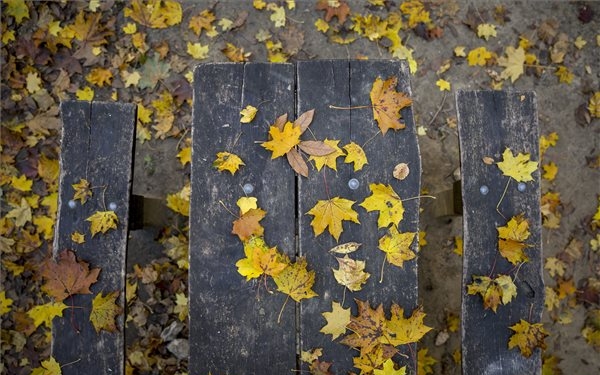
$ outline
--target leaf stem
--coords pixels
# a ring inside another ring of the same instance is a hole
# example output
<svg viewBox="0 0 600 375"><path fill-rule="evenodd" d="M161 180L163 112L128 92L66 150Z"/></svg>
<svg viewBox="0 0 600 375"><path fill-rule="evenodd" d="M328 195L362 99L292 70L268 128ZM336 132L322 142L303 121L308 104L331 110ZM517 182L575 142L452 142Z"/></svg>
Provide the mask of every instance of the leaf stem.
<svg viewBox="0 0 600 375"><path fill-rule="evenodd" d="M288 294L283 304L279 314L278 316L277 323L280 324L282 314L286 305L288 301L290 296Z"/></svg>
<svg viewBox="0 0 600 375"><path fill-rule="evenodd" d="M368 105L356 106L342 107L333 105L329 105L330 110L331 109L346 110L360 109L373 108L373 106Z"/></svg>
<svg viewBox="0 0 600 375"><path fill-rule="evenodd" d="M509 177L509 178L506 185L502 195L496 206L496 211L505 219L507 218L500 212L499 207L505 196L509 185L511 180L512 180L512 177Z"/></svg>
<svg viewBox="0 0 600 375"><path fill-rule="evenodd" d="M437 197L430 195L418 195L420 196L413 197L402 199L401 200L402 202L416 199L425 198L437 199Z"/></svg>
<svg viewBox="0 0 600 375"><path fill-rule="evenodd" d="M386 259L386 256L384 256L381 268L380 278L379 283L382 283L383 281L384 268Z"/></svg>

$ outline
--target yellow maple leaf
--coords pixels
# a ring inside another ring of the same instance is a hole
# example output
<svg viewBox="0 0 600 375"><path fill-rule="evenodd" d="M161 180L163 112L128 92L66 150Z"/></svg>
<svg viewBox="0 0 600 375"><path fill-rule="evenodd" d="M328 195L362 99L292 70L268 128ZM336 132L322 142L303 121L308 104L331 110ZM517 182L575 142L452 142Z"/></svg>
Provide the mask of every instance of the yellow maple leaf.
<svg viewBox="0 0 600 375"><path fill-rule="evenodd" d="M515 82L523 73L524 71L525 55L525 50L520 47L516 49L511 46L508 46L505 51L506 57L502 56L503 57L498 58L498 65L506 68L501 72L500 77L505 80L510 78L511 82Z"/></svg>
<svg viewBox="0 0 600 375"><path fill-rule="evenodd" d="M50 159L43 155L39 159L37 168L39 176L48 184L52 184L58 181L59 173L59 164L58 160L54 159Z"/></svg>
<svg viewBox="0 0 600 375"><path fill-rule="evenodd" d="M237 219L233 222L233 226L232 233L237 235L241 241L246 241L254 236L262 236L264 232L264 228L259 223L265 216L267 212L263 210L258 208L256 209L250 209L244 213Z"/></svg>
<svg viewBox="0 0 600 375"><path fill-rule="evenodd" d="M173 311L178 314L178 317L181 322L186 321L189 313L189 308L188 299L185 295L184 293L177 293L176 296L176 304Z"/></svg>
<svg viewBox="0 0 600 375"><path fill-rule="evenodd" d="M27 5L24 0L4 0L3 3L5 3L6 7L4 11L6 15L14 17L17 25L21 24L24 18L29 19L29 9Z"/></svg>
<svg viewBox="0 0 600 375"><path fill-rule="evenodd" d="M187 45L187 53L195 59L200 60L205 59L208 57L209 49L209 45L203 45L200 43L194 43L188 42Z"/></svg>
<svg viewBox="0 0 600 375"><path fill-rule="evenodd" d="M48 240L53 238L54 232L54 224L55 220L48 216L34 216L32 220L37 229L37 233L42 234L44 239Z"/></svg>
<svg viewBox="0 0 600 375"><path fill-rule="evenodd" d="M477 26L477 36L487 41L491 37L496 37L497 35L496 30L496 26L491 24L486 23L482 23Z"/></svg>
<svg viewBox="0 0 600 375"><path fill-rule="evenodd" d="M269 133L271 140L262 143L261 146L272 152L271 160L284 155L290 151L294 147L300 143L300 137L302 133L301 128L288 121L284 125L282 130L278 127L274 125L270 126Z"/></svg>
<svg viewBox="0 0 600 375"><path fill-rule="evenodd" d="M240 197L236 203L240 210L240 215L244 215L247 212L253 209L258 209L257 201L257 197Z"/></svg>
<svg viewBox="0 0 600 375"><path fill-rule="evenodd" d="M564 65L560 65L557 69L555 73L555 74L558 78L560 83L564 83L571 84L573 80L574 76L572 72L565 66Z"/></svg>
<svg viewBox="0 0 600 375"><path fill-rule="evenodd" d="M338 337L346 332L346 327L350 322L351 310L350 308L344 309L339 302L332 301L332 312L323 312L322 315L327 320L327 324L321 328L320 332L332 335L332 340L334 340Z"/></svg>
<svg viewBox="0 0 600 375"><path fill-rule="evenodd" d="M123 81L126 88L132 86L137 86L141 78L141 74L137 71L131 73L126 70L122 70L124 71L121 71L121 76Z"/></svg>
<svg viewBox="0 0 600 375"><path fill-rule="evenodd" d="M190 196L191 192L191 188L189 183L185 184L180 191L172 194L167 194L167 207L178 213L179 213L185 216L189 216Z"/></svg>
<svg viewBox="0 0 600 375"><path fill-rule="evenodd" d="M119 221L117 216L114 211L111 210L107 211L97 211L85 220L91 223L90 227L90 231L93 237L98 233L105 233L111 229L116 229Z"/></svg>
<svg viewBox="0 0 600 375"><path fill-rule="evenodd" d="M68 306L61 302L50 302L43 305L35 306L28 311L27 314L33 321L36 328L43 324L48 328L52 328L52 320L56 317L62 317L63 312Z"/></svg>
<svg viewBox="0 0 600 375"><path fill-rule="evenodd" d="M458 57L465 57L467 56L465 50L466 47L464 46L456 46L453 51L455 56Z"/></svg>
<svg viewBox="0 0 600 375"><path fill-rule="evenodd" d="M215 14L208 9L205 9L199 14L190 18L189 24L189 28L195 32L196 36L200 36L200 35L204 29L207 33L211 33L214 29L214 27L212 24L216 19Z"/></svg>
<svg viewBox="0 0 600 375"><path fill-rule="evenodd" d="M278 251L276 247L269 248L262 237L253 237L244 242L244 248L245 258L238 260L235 264L240 275L245 276L247 281L252 279L257 278L263 274L267 275L274 276L282 272L288 265L288 261L286 257Z"/></svg>
<svg viewBox="0 0 600 375"><path fill-rule="evenodd" d="M184 166L189 163L191 163L191 148L192 147L189 146L182 148L178 154L177 155L182 166Z"/></svg>
<svg viewBox="0 0 600 375"><path fill-rule="evenodd" d="M322 142L326 145L332 148L334 151L322 156L311 155L309 159L315 162L315 166L319 172L324 166L326 166L336 171L337 171L337 167L336 162L337 158L345 155L343 151L338 146L340 140L332 140L326 139Z"/></svg>
<svg viewBox="0 0 600 375"><path fill-rule="evenodd" d="M132 8L125 8L124 15L143 25L153 28L166 28L180 23L182 18L182 9L179 2L171 0L149 0L145 1L139 0L132 0L130 4Z"/></svg>
<svg viewBox="0 0 600 375"><path fill-rule="evenodd" d="M10 203L14 208L6 214L5 218L9 219L10 218L15 218L15 224L18 228L23 226L32 219L31 207L25 198L21 198L20 205Z"/></svg>
<svg viewBox="0 0 600 375"><path fill-rule="evenodd" d="M517 288L510 276L506 275L500 275L494 279L486 276L472 275L473 283L467 285L467 291L469 295L480 294L483 299L483 305L485 309L492 309L495 313L500 302L505 305L509 303L517 294Z"/></svg>
<svg viewBox="0 0 600 375"><path fill-rule="evenodd" d="M267 3L263 0L253 0L253 7L258 10L262 10L263 9L267 6Z"/></svg>
<svg viewBox="0 0 600 375"><path fill-rule="evenodd" d="M416 254L410 248L416 236L416 232L412 232L400 233L396 226L391 226L387 234L380 238L379 243L379 249L386 253L386 258L388 262L399 267L403 267L403 262L416 258Z"/></svg>
<svg viewBox="0 0 600 375"><path fill-rule="evenodd" d="M123 32L128 35L135 34L137 31L137 24L131 22L122 27Z"/></svg>
<svg viewBox="0 0 600 375"><path fill-rule="evenodd" d="M451 86L449 82L443 79L439 79L436 81L436 85L439 87L440 91L450 91Z"/></svg>
<svg viewBox="0 0 600 375"><path fill-rule="evenodd" d="M492 54L484 47L480 47L470 51L467 56L467 59L469 66L476 66L474 65L482 66L486 65L487 61L492 58Z"/></svg>
<svg viewBox="0 0 600 375"><path fill-rule="evenodd" d="M37 92L41 90L42 86L41 88L42 81L39 76L39 72L31 72L27 74L26 81L26 87L28 92L32 94Z"/></svg>
<svg viewBox="0 0 600 375"><path fill-rule="evenodd" d="M350 200L338 197L336 197L326 200L319 200L316 204L307 214L315 216L311 222L315 235L316 236L320 235L327 227L330 234L338 241L343 230L342 223L345 220L360 224L358 217L358 213L352 209L352 205L356 202Z"/></svg>
<svg viewBox="0 0 600 375"><path fill-rule="evenodd" d="M340 258L336 257L339 265L339 269L332 269L334 276L338 283L346 287L351 291L358 291L362 289L362 284L366 283L371 274L364 271L366 265L365 261L351 259L347 254L344 258Z"/></svg>
<svg viewBox="0 0 600 375"><path fill-rule="evenodd" d="M397 194L390 185L371 183L369 187L372 194L363 201L360 205L368 211L379 211L378 224L379 229L387 227L391 224L397 227L400 222L403 218L404 210L401 198Z"/></svg>
<svg viewBox="0 0 600 375"><path fill-rule="evenodd" d="M226 47L221 50L221 51L230 61L235 62L244 62L249 61L249 57L251 56L251 52L245 52L243 48L239 48L231 43L226 43Z"/></svg>
<svg viewBox="0 0 600 375"><path fill-rule="evenodd" d="M60 365L52 356L48 360L41 361L41 366L33 369L30 375L61 375L62 373Z"/></svg>
<svg viewBox="0 0 600 375"><path fill-rule="evenodd" d="M546 164L542 165L542 170L543 168L544 172L542 176L543 178L549 181L553 181L555 178L558 171L558 166L553 162L551 162Z"/></svg>
<svg viewBox="0 0 600 375"><path fill-rule="evenodd" d="M240 120L241 123L250 123L255 117L258 110L257 108L252 106L253 105L247 105L240 113L242 116Z"/></svg>
<svg viewBox="0 0 600 375"><path fill-rule="evenodd" d="M411 105L413 101L404 93L396 91L398 79L395 75L383 81L381 78L377 77L373 84L370 95L374 118L377 122L381 131L384 136L389 129L399 130L405 128L405 124L400 122L401 117L400 110Z"/></svg>
<svg viewBox="0 0 600 375"><path fill-rule="evenodd" d="M329 29L330 28L329 24L325 21L323 19L319 18L314 24L317 30L321 32L326 33Z"/></svg>
<svg viewBox="0 0 600 375"><path fill-rule="evenodd" d="M386 360L383 364L383 365L382 369L374 369L373 371L373 375L405 375L406 373L406 366L402 366L397 370L394 369L395 364L391 358Z"/></svg>
<svg viewBox="0 0 600 375"><path fill-rule="evenodd" d="M220 172L225 171L229 171L233 176L237 172L240 167L245 164L240 157L235 154L227 152L218 152L216 156L217 157L213 163L213 167L220 171Z"/></svg>
<svg viewBox="0 0 600 375"><path fill-rule="evenodd" d="M346 156L344 162L347 163L354 163L354 172L361 170L364 166L364 165L368 163L367 157L365 152L359 144L352 142L342 147L346 152Z"/></svg>
<svg viewBox="0 0 600 375"><path fill-rule="evenodd" d="M85 179L80 179L79 183L73 184L72 183L72 188L75 190L73 198L74 201L78 200L82 203L80 204L85 204L88 199L92 196L92 190L91 190L89 182Z"/></svg>
<svg viewBox="0 0 600 375"><path fill-rule="evenodd" d="M503 173L506 176L512 177L514 179L518 182L527 182L533 180L532 173L538 169L538 162L530 160L530 153L525 154L519 153L516 156L512 154L511 150L507 147L503 153L503 160L496 163L498 167Z"/></svg>
<svg viewBox="0 0 600 375"><path fill-rule="evenodd" d="M533 350L536 348L546 349L546 345L544 341L548 334L543 327L543 323L530 323L520 318L520 322L508 328L515 332L510 338L508 345L509 350L517 346L524 357L528 358L533 354Z"/></svg>
<svg viewBox="0 0 600 375"><path fill-rule="evenodd" d="M286 23L286 19L285 8L274 3L270 3L266 6L268 10L272 11L272 13L270 17L270 19L274 24L274 26L278 28L283 27L284 27Z"/></svg>
<svg viewBox="0 0 600 375"><path fill-rule="evenodd" d="M112 72L109 70L104 68L96 67L91 70L90 73L86 76L86 80L90 83L102 87L106 84L106 85L110 86L112 82L113 76Z"/></svg>
<svg viewBox="0 0 600 375"><path fill-rule="evenodd" d="M27 192L31 191L31 186L32 188L33 181L28 179L25 175L22 175L18 177L14 176L11 177L11 186L16 189L23 192Z"/></svg>
<svg viewBox="0 0 600 375"><path fill-rule="evenodd" d="M76 231L71 234L71 240L76 243L79 244L85 243L85 235L77 231Z"/></svg>
<svg viewBox="0 0 600 375"><path fill-rule="evenodd" d="M0 291L0 315L3 315L11 311L11 307L14 301L10 298L6 298L6 291Z"/></svg>
<svg viewBox="0 0 600 375"><path fill-rule="evenodd" d="M422 375L433 374L433 367L437 362L432 356L428 355L428 348L419 349L417 356L417 374Z"/></svg>
<svg viewBox="0 0 600 375"><path fill-rule="evenodd" d="M101 330L105 330L109 332L116 332L117 328L115 318L124 311L116 302L119 295L119 291L114 291L103 295L102 291L96 295L92 301L92 308L89 319L98 334Z"/></svg>
<svg viewBox="0 0 600 375"><path fill-rule="evenodd" d="M522 214L511 218L506 226L499 227L497 228L499 240L498 245L499 251L503 257L513 264L517 265L518 263L528 261L528 258L523 249L530 246L523 242L529 238L530 234L528 229L529 224Z"/></svg>
<svg viewBox="0 0 600 375"><path fill-rule="evenodd" d="M559 138L558 134L555 132L553 132L547 135L548 136L544 135L540 136L540 157L543 157L548 148L556 146L556 144Z"/></svg>
<svg viewBox="0 0 600 375"><path fill-rule="evenodd" d="M94 97L94 90L87 86L82 89L77 89L76 92L76 96L78 100L88 101L92 101Z"/></svg>
<svg viewBox="0 0 600 375"><path fill-rule="evenodd" d="M544 267L548 272L551 277L555 277L557 276L561 277L565 274L566 265L563 261L555 257L550 257L546 258Z"/></svg>
<svg viewBox="0 0 600 375"><path fill-rule="evenodd" d="M153 110L145 107L143 104L139 103L137 105L137 118L141 123L146 124L151 122L152 121L151 116L153 114Z"/></svg>
<svg viewBox="0 0 600 375"><path fill-rule="evenodd" d="M404 318L404 309L395 303L393 303L391 307L391 318L385 321L383 333L379 340L381 344L387 344L395 346L418 342L424 335L432 329L424 324L424 319L426 315L420 307L415 309L409 318Z"/></svg>
<svg viewBox="0 0 600 375"><path fill-rule="evenodd" d="M291 264L273 278L277 286L279 291L289 295L294 301L299 302L303 299L309 299L318 295L312 289L315 278L315 270L308 271L306 259L303 257L298 257L296 262Z"/></svg>
<svg viewBox="0 0 600 375"><path fill-rule="evenodd" d="M588 104L588 110L591 116L596 118L600 118L600 91L594 93L594 95L590 97Z"/></svg>

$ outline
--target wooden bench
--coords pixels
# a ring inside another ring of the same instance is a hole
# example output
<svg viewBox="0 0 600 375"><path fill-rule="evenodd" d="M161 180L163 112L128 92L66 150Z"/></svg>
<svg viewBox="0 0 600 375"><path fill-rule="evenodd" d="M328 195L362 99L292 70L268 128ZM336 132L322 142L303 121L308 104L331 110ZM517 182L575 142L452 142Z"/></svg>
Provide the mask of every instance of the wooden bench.
<svg viewBox="0 0 600 375"><path fill-rule="evenodd" d="M357 300L367 302L373 310L381 304L389 320L392 302L403 308L405 319L417 308L417 259L405 261L402 268L384 262L386 254L378 249L380 239L389 230L378 227L378 215L358 205L371 194L370 183L390 184L403 201L404 216L398 227L400 232L418 232L421 162L411 106L401 111L405 129L379 134L371 106L370 91L376 79L398 78L396 89L410 96L409 72L404 61L307 61L295 64L221 63L201 65L195 70L190 222L189 324L190 330L190 374L279 374L310 370L311 365L302 361L302 353L322 347L320 361L334 363L319 369L333 373L357 372L352 359L360 353L320 331L327 323L322 313L332 311L332 301L350 307L353 317L359 313ZM541 363L539 348L528 359L507 345L513 331L508 328L523 319L533 323L540 322L543 303L539 201L539 171L523 187L513 181L504 192L507 179L494 164L484 164L484 156L500 162L505 148L531 155L531 160L539 160L535 98L531 93L481 92L457 92L457 106L461 146L462 198L464 209L464 253L462 325L464 374L503 374L540 373ZM128 207L131 176L131 161L135 115L131 105L69 102L61 106L64 125L59 210L55 250L73 248L102 273L91 291L123 290ZM232 231L232 222L239 217L236 201L243 196L255 196L266 215L262 221L265 241L293 261L303 258L314 275L313 291L319 296L296 303L281 292L270 277L246 281L235 265L244 255L244 245ZM337 172L325 167L320 171L309 165L308 178L296 175L284 157L271 160L271 153L260 146L268 139L269 128L280 115L287 114L290 121L314 108L314 118L302 140L338 139L340 147L352 142L363 146L369 162L361 171L337 158ZM53 352L59 363L70 363L62 373L123 373L123 331L97 336L91 325L84 323L77 334L68 318L54 320ZM338 241L326 231L317 237L311 225L314 215L306 215L318 201L339 196L354 201L360 224L345 221ZM497 255L498 228L520 213L525 213L531 234L527 240L529 261L517 269ZM518 296L495 312L484 308L481 296L466 294L473 275L496 275L504 272L514 276ZM363 261L370 276L360 291L349 292L335 280L332 271L340 266L330 248L349 241L363 244L350 258ZM97 236L75 246L69 236L93 212L113 202L121 225L108 236ZM85 175L92 185L107 187L103 195L97 190L85 205L69 205L73 195L72 185ZM246 163L235 173L217 171L213 166L217 153L225 151L237 154ZM417 344L399 345L393 361L416 373ZM249 104L259 109L251 123L240 124L240 111ZM392 177L397 163L407 163L411 171L403 181ZM73 297L74 306L90 305L91 295ZM409 247L418 252L418 234ZM115 143L119 153L105 146ZM109 258L97 249L111 252ZM116 325L122 329L122 315Z"/></svg>

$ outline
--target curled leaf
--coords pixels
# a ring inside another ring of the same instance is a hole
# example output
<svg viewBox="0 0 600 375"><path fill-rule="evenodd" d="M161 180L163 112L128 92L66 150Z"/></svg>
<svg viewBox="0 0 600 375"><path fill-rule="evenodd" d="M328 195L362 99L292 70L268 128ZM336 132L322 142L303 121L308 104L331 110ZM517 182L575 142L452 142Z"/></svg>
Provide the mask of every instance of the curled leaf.
<svg viewBox="0 0 600 375"><path fill-rule="evenodd" d="M362 284L366 283L371 274L364 271L366 265L366 261L354 260L347 255L343 258L336 257L339 264L339 269L332 269L334 276L338 283L346 287L352 291L358 291L362 289Z"/></svg>

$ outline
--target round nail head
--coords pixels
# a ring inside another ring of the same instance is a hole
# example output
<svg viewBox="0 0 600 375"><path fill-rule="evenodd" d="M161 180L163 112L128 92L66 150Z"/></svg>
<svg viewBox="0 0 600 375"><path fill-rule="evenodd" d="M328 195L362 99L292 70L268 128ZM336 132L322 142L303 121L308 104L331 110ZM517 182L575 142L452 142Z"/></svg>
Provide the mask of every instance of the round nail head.
<svg viewBox="0 0 600 375"><path fill-rule="evenodd" d="M489 193L489 189L486 185L482 185L479 190L482 195L487 195Z"/></svg>
<svg viewBox="0 0 600 375"><path fill-rule="evenodd" d="M114 202L110 202L108 207L110 207L108 208L112 211L115 211L117 208L117 204Z"/></svg>
<svg viewBox="0 0 600 375"><path fill-rule="evenodd" d="M72 209L74 209L76 206L76 202L73 200L69 200L68 203L68 207Z"/></svg>
<svg viewBox="0 0 600 375"><path fill-rule="evenodd" d="M523 192L526 190L526 184L522 182L519 182L517 186L518 191Z"/></svg>
<svg viewBox="0 0 600 375"><path fill-rule="evenodd" d="M243 190L245 194L251 194L253 192L254 188L252 184L248 183L247 183L243 185Z"/></svg>
<svg viewBox="0 0 600 375"><path fill-rule="evenodd" d="M348 185L350 189L355 190L360 186L360 182L355 178L353 178L348 181Z"/></svg>

